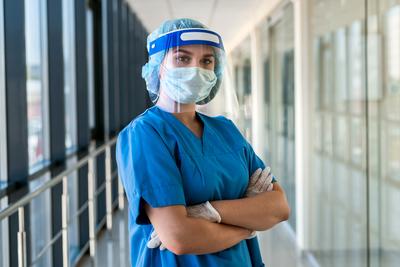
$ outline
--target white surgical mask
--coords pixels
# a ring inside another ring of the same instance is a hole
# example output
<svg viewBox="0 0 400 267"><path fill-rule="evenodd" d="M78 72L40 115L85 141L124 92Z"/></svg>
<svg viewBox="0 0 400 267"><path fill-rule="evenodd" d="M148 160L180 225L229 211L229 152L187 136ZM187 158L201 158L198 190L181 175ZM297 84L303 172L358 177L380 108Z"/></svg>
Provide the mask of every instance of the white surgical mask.
<svg viewBox="0 0 400 267"><path fill-rule="evenodd" d="M160 81L160 86L170 98L179 103L186 104L191 103L195 103L204 99L209 95L212 89L215 85L217 81L217 78L214 71L201 68L197 67L176 67L178 68L165 69L162 79Z"/></svg>

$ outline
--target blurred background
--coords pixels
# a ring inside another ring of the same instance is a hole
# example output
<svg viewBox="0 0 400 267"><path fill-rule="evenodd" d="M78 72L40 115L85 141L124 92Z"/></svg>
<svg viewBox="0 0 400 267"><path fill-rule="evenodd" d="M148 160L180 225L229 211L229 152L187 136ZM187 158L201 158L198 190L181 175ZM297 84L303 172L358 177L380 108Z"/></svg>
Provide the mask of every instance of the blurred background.
<svg viewBox="0 0 400 267"><path fill-rule="evenodd" d="M224 84L217 98L201 109L211 114L222 114L233 119L260 157L269 165L286 191L292 211L290 220L258 235L265 265L278 267L303 266L395 267L400 261L400 0L102 0L0 0L0 266L129 266L129 246L127 238L127 207L115 164L115 137L124 126L151 105L141 74L141 67L147 61L146 36L167 19L186 17L197 19L222 35L228 59Z"/></svg>

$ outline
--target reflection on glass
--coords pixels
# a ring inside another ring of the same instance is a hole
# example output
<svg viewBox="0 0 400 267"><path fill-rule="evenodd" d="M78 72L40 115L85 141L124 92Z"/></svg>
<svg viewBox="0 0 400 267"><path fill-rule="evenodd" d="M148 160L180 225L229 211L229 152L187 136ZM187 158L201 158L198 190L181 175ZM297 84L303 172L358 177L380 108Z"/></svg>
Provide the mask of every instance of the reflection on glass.
<svg viewBox="0 0 400 267"><path fill-rule="evenodd" d="M32 166L44 159L44 105L43 74L42 69L43 65L42 58L43 47L42 44L42 30L41 19L44 14L42 14L41 4L42 0L25 0L25 35L27 79L27 96L28 138L29 160L29 165Z"/></svg>
<svg viewBox="0 0 400 267"><path fill-rule="evenodd" d="M75 74L75 66L74 31L74 1L66 0L62 0L62 11L63 21L62 25L63 29L63 41L64 75L65 118L65 145L66 149L70 149L76 145L76 106L76 97Z"/></svg>
<svg viewBox="0 0 400 267"><path fill-rule="evenodd" d="M295 175L294 163L295 165L294 120L294 62L293 9L293 5L288 5L283 11L281 19L277 21L274 25L263 24L261 29L262 47L269 51L262 51L263 60L264 88L264 98L265 122L258 122L264 125L265 138L263 139L264 151L264 161L271 166L273 172L285 190L291 210L291 214L289 222L293 229L296 230Z"/></svg>
<svg viewBox="0 0 400 267"><path fill-rule="evenodd" d="M366 88L365 87L365 76L364 67L365 63L363 28L363 21L356 21L351 24L348 30L349 34L348 43L349 50L348 54L349 60L349 68L348 66L349 74L349 93L350 107L350 111L355 114L363 114L365 111L365 106L364 104Z"/></svg>
<svg viewBox="0 0 400 267"><path fill-rule="evenodd" d="M332 91L335 92L335 107L338 112L345 112L347 109L346 100L348 99L347 90L347 60L348 54L347 56L346 41L346 32L345 28L343 28L338 30L335 34L335 49L334 47L335 55L335 81L334 83L336 89Z"/></svg>
<svg viewBox="0 0 400 267"><path fill-rule="evenodd" d="M0 266L9 266L9 246L8 248L9 236L8 219L4 219L0 221ZM0 199L0 211L7 207L7 197L3 197L5 198Z"/></svg>
<svg viewBox="0 0 400 267"><path fill-rule="evenodd" d="M389 7L383 15L382 19L384 26L385 41L383 49L384 63L384 88L382 101L378 102L380 113L376 112L370 116L380 119L370 127L376 134L372 136L377 142L376 151L381 152L372 158L373 167L371 171L378 177L377 183L381 191L376 200L379 206L378 211L381 216L376 228L381 254L380 252L378 261L382 264L378 266L387 266L392 267L397 266L400 261L400 232L399 228L400 210L400 105L400 26L400 4ZM375 141L370 138L370 142Z"/></svg>
<svg viewBox="0 0 400 267"><path fill-rule="evenodd" d="M324 32L314 38L313 64L314 90L314 100L312 119L313 130L311 139L314 148L311 166L315 169L310 180L311 188L316 194L309 204L311 221L314 226L309 234L311 250L320 266L334 267L339 266L359 267L366 266L367 232L367 219L366 212L367 206L366 191L366 147L365 80L362 26L362 21L351 22L347 27L335 21L341 27L333 31ZM325 23L324 17L320 17L319 24ZM333 1L329 4L335 5ZM340 17L335 18L340 21Z"/></svg>
<svg viewBox="0 0 400 267"><path fill-rule="evenodd" d="M250 37L247 37L244 42L239 45L232 53L232 57L234 72L234 79L235 83L234 87L238 98L239 109L237 121L235 121L236 124L246 138L251 142L251 113L252 109L251 102L251 70L250 47Z"/></svg>
<svg viewBox="0 0 400 267"><path fill-rule="evenodd" d="M89 129L93 129L95 126L95 107L94 103L95 99L94 77L94 37L93 12L91 8L86 8L86 38L87 58L87 62L88 84L88 100L89 122Z"/></svg>
<svg viewBox="0 0 400 267"><path fill-rule="evenodd" d="M32 200L29 207L30 209L30 231L31 253L31 263L30 265L39 267L40 266L52 266L52 252L50 246L42 255L42 251L51 240L51 200L50 191L48 190L36 197ZM29 187L30 191L33 191L42 185L47 181L50 180L50 175L46 175L31 182L30 181Z"/></svg>
<svg viewBox="0 0 400 267"><path fill-rule="evenodd" d="M71 266L79 254L80 250L79 243L79 226L78 222L79 216L77 216L78 208L78 176L77 172L73 172L73 173L69 175L67 179L68 187L69 207L68 205L69 211L69 216L68 214L69 222L68 228L69 250L70 248L69 254ZM72 158L67 164L68 166L72 166L77 163L77 158Z"/></svg>

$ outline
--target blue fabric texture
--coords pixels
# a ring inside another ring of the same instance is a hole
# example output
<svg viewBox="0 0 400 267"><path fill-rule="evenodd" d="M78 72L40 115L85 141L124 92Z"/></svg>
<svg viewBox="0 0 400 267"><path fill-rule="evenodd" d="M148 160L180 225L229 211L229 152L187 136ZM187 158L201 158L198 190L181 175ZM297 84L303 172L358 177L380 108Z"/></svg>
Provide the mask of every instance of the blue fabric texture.
<svg viewBox="0 0 400 267"><path fill-rule="evenodd" d="M160 83L159 77L160 67L168 50L163 50L149 57L148 61L142 68L142 76L146 83L146 87L149 93L150 99L155 103L158 99ZM187 18L183 18L179 19L169 20L163 22L162 24L147 37L147 50L150 51L150 44L166 33L177 30L193 28L204 29L208 29L205 25L195 20ZM214 98L218 91L222 82L223 72L226 63L225 52L217 47L215 50L214 48L216 63L214 71L217 77L217 82L211 91L209 96L196 103L200 105L208 103Z"/></svg>
<svg viewBox="0 0 400 267"><path fill-rule="evenodd" d="M165 266L171 267L178 266L240 267L249 266L259 267L264 265L262 261L257 238L242 241L232 247L216 253L201 255L176 255L168 250L150 249L146 246L153 228L143 208L144 200L153 207L161 207L173 205L181 205L190 206L208 201L236 199L244 197L251 174L258 168L265 168L264 163L255 153L250 145L241 134L232 121L222 116L212 117L196 112L199 119L203 122L204 128L202 138L198 137L172 114L165 111L154 105L139 116L120 132L116 147L116 154L119 175L125 189L129 204L129 228L131 264L138 267Z"/></svg>

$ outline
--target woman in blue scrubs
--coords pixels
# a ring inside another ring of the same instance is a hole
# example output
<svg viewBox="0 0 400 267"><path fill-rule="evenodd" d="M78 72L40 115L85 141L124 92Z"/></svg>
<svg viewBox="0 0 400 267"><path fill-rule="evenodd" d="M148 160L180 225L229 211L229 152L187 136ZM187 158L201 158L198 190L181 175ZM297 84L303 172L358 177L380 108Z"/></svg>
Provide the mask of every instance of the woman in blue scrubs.
<svg viewBox="0 0 400 267"><path fill-rule="evenodd" d="M182 19L165 22L148 37L149 62L143 67L143 74L151 99L156 104L136 118L119 133L116 152L119 174L126 192L129 204L129 229L131 266L208 266L223 267L263 266L256 231L264 231L289 217L289 209L284 192L273 177L270 170L254 152L251 146L243 137L232 121L222 116L210 117L197 111L195 106L205 104L212 100L220 87L225 61L225 55L221 37L198 22L190 19Z"/></svg>

